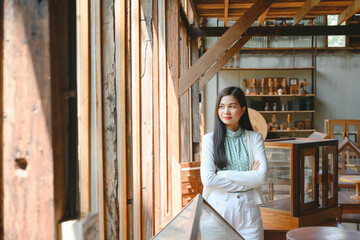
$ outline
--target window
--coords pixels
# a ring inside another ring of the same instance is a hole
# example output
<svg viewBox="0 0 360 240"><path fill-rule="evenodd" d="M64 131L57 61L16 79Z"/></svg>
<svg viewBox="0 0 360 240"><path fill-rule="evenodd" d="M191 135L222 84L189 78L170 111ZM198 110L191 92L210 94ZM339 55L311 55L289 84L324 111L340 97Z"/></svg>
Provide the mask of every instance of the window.
<svg viewBox="0 0 360 240"><path fill-rule="evenodd" d="M345 47L345 35L331 35L333 36L328 36L328 47ZM327 21L329 26L337 25L337 23L338 15L328 15L327 17ZM342 25L346 24L345 23L345 22L341 24Z"/></svg>

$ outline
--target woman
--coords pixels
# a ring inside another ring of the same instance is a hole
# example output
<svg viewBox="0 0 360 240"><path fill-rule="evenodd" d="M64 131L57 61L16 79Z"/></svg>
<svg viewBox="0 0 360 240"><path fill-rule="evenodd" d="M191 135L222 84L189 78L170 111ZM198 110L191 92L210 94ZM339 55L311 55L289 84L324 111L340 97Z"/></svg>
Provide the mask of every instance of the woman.
<svg viewBox="0 0 360 240"><path fill-rule="evenodd" d="M260 211L258 204L262 204L262 194L261 185L265 183L267 178L267 162L265 154L263 141L261 135L253 130L250 123L245 95L241 89L237 87L229 87L222 90L219 94L216 102L215 119L215 129L213 133L206 134L203 139L202 144L201 179L204 186L203 196L221 216L227 220L246 240L263 239L263 229Z"/></svg>

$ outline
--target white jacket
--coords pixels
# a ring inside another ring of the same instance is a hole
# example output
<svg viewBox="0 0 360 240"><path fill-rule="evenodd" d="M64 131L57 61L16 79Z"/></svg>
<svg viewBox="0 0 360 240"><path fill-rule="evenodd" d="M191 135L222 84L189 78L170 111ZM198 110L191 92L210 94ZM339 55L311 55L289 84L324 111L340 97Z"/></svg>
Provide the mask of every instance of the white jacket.
<svg viewBox="0 0 360 240"><path fill-rule="evenodd" d="M248 152L250 161L249 162L249 170L255 161L260 161L260 166L258 170L243 171L229 170L220 171L216 172L216 167L214 163L213 142L213 134L212 132L205 135L202 142L201 169L200 168L202 182L204 187L203 190L203 196L206 200L212 190L216 190L216 192L223 192L223 194L216 194L221 197L223 201L227 200L229 192L243 191L254 188L251 192L253 193L253 199L257 205L263 203L261 185L265 184L267 179L267 163L263 141L261 135L258 133L253 131L245 130L245 136L243 140Z"/></svg>

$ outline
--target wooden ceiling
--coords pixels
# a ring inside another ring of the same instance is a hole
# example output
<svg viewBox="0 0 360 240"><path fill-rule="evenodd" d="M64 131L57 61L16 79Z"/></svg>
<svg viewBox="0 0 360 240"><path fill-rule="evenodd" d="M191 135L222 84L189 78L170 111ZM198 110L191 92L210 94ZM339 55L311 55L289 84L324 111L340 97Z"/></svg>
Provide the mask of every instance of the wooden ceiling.
<svg viewBox="0 0 360 240"><path fill-rule="evenodd" d="M296 24L302 19L308 19L323 15L341 15L342 22L349 18L349 17L360 11L360 0L303 0L278 0L271 4L270 8L262 16L263 20L268 19L294 19ZM192 0L198 18L214 18L223 19L225 22L229 20L236 20L240 17L253 5L256 0Z"/></svg>

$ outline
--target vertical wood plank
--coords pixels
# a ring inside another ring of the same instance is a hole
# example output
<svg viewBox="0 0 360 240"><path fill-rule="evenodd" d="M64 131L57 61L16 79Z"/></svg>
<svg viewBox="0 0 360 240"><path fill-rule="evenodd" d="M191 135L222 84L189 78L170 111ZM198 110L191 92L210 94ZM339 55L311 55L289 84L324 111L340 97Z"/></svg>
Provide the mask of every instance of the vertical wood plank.
<svg viewBox="0 0 360 240"><path fill-rule="evenodd" d="M77 73L78 87L78 110L79 114L78 121L79 144L78 149L78 155L80 166L81 177L80 182L80 211L85 213L91 211L90 192L90 125L90 53L90 43L89 34L90 30L89 13L89 1L78 1L77 8L77 28L81 32L77 36L77 46L78 52L77 61L78 75Z"/></svg>
<svg viewBox="0 0 360 240"><path fill-rule="evenodd" d="M180 150L181 162L189 162L191 158L191 141L190 110L189 92L185 92L185 94L180 97ZM180 63L179 70L182 75L188 68L187 36L185 28L183 24L179 24L180 31L179 32L179 47L180 55L179 53Z"/></svg>
<svg viewBox="0 0 360 240"><path fill-rule="evenodd" d="M167 37L165 20L166 18L165 10L166 12L165 1L159 1L158 4L158 13L159 51L159 106L160 134L160 167L159 171L160 183L160 223L162 224L165 219L168 212L169 206L169 197L168 193L169 185L169 181L168 172L169 164L167 160L168 152L168 135L167 137L168 127L167 123L168 119L168 111L167 107L168 103L167 94L167 71L166 50L167 46L166 41Z"/></svg>
<svg viewBox="0 0 360 240"><path fill-rule="evenodd" d="M199 88L199 81L197 81L192 85L191 90L191 95L192 103L191 107L192 111L192 140L195 144L200 142L200 136L199 115L199 93L200 95ZM191 40L190 45L191 51L191 65L199 58L198 43L198 39L193 39L195 40Z"/></svg>
<svg viewBox="0 0 360 240"><path fill-rule="evenodd" d="M3 150L1 158L3 162L3 198L4 230L4 239L54 239L56 234L55 226L54 199L54 163L52 143L52 123L57 120L51 118L51 74L49 14L48 1L41 2L20 0L16 1L5 0L2 4L4 4L3 41L3 113Z"/></svg>
<svg viewBox="0 0 360 240"><path fill-rule="evenodd" d="M132 99L132 63L131 65L132 51L131 47L132 45L131 38L132 33L131 28L132 23L131 18L131 0L125 0L126 22L126 31L125 54L126 60L125 64L126 84L125 89L126 87L126 141L127 143L126 148L126 152L127 156L126 160L127 168L126 166L127 174L127 199L129 199L127 205L127 210L128 214L127 219L127 231L128 239L134 239L134 213L133 215L134 208L134 204L133 198L134 192L133 173L133 154L134 154L132 146L133 146L133 135L132 126L133 128L132 119L133 114Z"/></svg>
<svg viewBox="0 0 360 240"><path fill-rule="evenodd" d="M161 192L160 183L160 132L161 124L160 126L159 95L159 43L158 10L158 0L153 0L152 22L153 42L153 63L152 67L153 89L153 156L154 161L153 170L153 199L154 203L153 216L153 224L154 234L158 233L160 229L161 218L160 211L160 190Z"/></svg>
<svg viewBox="0 0 360 240"><path fill-rule="evenodd" d="M167 80L168 86L167 90L168 96L168 117L167 121L168 129L168 152L167 161L169 165L168 169L169 179L169 186L173 186L171 174L172 170L172 162L180 163L180 138L179 140L180 132L178 92L179 84L179 1L175 0L168 0L166 7L166 31L167 39L166 37L167 75ZM173 210L177 209L178 205L181 206L181 203L174 200L178 198L179 193L173 189L168 189L169 194L170 216Z"/></svg>
<svg viewBox="0 0 360 240"><path fill-rule="evenodd" d="M134 235L134 239L142 239L141 218L141 154L141 99L140 64L140 0L132 0L131 3L131 53L132 87L132 133L133 169L133 205Z"/></svg>
<svg viewBox="0 0 360 240"><path fill-rule="evenodd" d="M141 170L142 178L141 185L142 193L141 191L142 203L141 211L142 219L141 225L142 231L142 239L150 239L153 234L153 143L151 140L153 137L153 125L152 121L153 107L152 82L153 46L152 21L151 23L153 6L152 5L152 0L140 0L140 19L143 19L140 23L140 45L141 51L140 64L141 80L140 78L141 86L141 98L140 102L141 120Z"/></svg>
<svg viewBox="0 0 360 240"><path fill-rule="evenodd" d="M118 188L119 184L118 179L118 161L116 152L117 150L117 124L116 117L117 113L116 104L116 89L115 85L116 75L115 51L114 6L114 0L101 0L102 19L101 24L102 62L102 78L104 82L102 86L103 92L103 109L104 133L103 137L104 151L104 196L105 230L105 235L106 239L119 239L119 203Z"/></svg>
<svg viewBox="0 0 360 240"><path fill-rule="evenodd" d="M115 23L115 38L116 48L115 52L120 54L115 54L116 68L116 83L115 81L116 89L116 106L117 112L121 112L117 116L117 156L119 168L119 174L118 178L119 184L118 192L119 198L119 235L120 239L128 239L127 229L128 231L127 210L127 152L126 150L127 146L126 123L126 57L126 33L126 7L125 0L115 0L115 19L119 19Z"/></svg>
<svg viewBox="0 0 360 240"><path fill-rule="evenodd" d="M95 87L96 119L96 148L97 170L98 196L98 208L99 230L99 239L101 240L105 239L104 206L104 178L103 167L104 163L103 156L103 119L102 84L102 70L101 65L102 61L101 54L101 17L100 19L101 14L100 10L101 10L100 0L92 0L91 3L91 23L92 21L91 38L92 43L91 46L91 52L92 54L91 59L92 63L91 68L91 75L95 83Z"/></svg>

